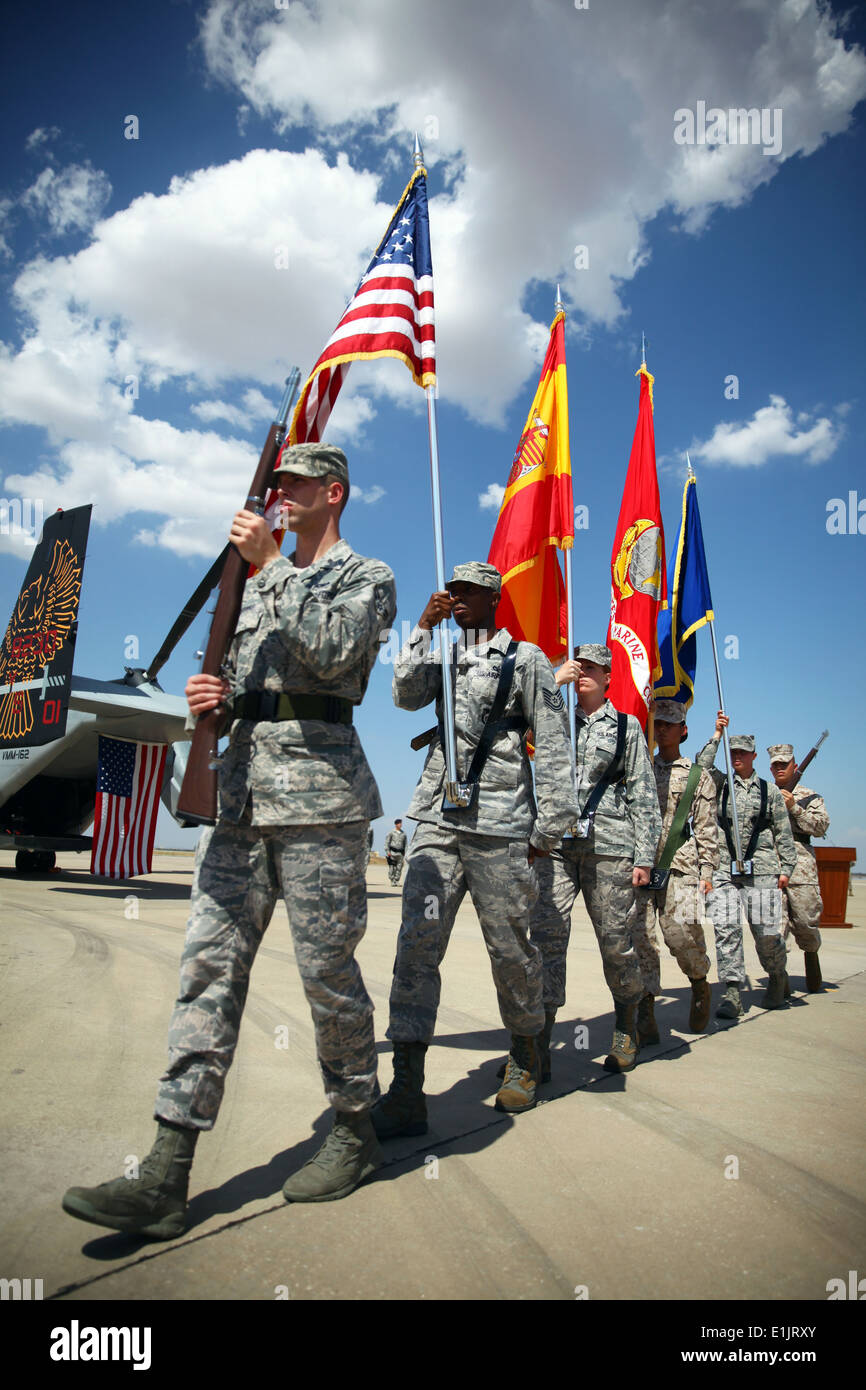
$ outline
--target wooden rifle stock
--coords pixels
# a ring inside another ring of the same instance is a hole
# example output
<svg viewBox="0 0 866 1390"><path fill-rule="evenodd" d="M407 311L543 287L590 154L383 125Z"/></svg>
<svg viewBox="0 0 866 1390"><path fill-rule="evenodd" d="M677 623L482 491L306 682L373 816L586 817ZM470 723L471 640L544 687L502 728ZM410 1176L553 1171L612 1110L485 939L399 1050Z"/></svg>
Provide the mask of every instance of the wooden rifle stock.
<svg viewBox="0 0 866 1390"><path fill-rule="evenodd" d="M798 765L797 771L791 784L789 790L793 790L798 784L803 773L817 754L821 744L828 735L828 731L825 730L815 745L811 748L801 764Z"/></svg>
<svg viewBox="0 0 866 1390"><path fill-rule="evenodd" d="M217 773L213 764L226 715L222 705L198 717L192 740L176 813L188 825L214 825L217 817ZM219 592L201 670L203 674L221 676L227 654L235 633L249 566L232 543L222 573ZM263 515L264 501L284 437L285 425L300 375L295 368L287 382L278 417L271 426L244 507Z"/></svg>

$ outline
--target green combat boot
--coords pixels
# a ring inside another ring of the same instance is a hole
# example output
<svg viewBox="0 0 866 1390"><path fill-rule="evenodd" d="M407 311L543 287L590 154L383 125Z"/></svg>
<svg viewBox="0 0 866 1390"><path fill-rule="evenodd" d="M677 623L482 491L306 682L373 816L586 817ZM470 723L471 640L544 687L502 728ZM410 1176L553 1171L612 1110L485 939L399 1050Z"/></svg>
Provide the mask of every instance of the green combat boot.
<svg viewBox="0 0 866 1390"><path fill-rule="evenodd" d="M393 1080L388 1092L376 1102L371 1112L373 1126L379 1139L388 1139L403 1136L420 1136L428 1131L426 1104L423 1092L424 1074L424 1060L428 1045L421 1042L394 1042L393 1047Z"/></svg>
<svg viewBox="0 0 866 1390"><path fill-rule="evenodd" d="M314 1156L284 1184L282 1191L286 1201L299 1203L337 1200L349 1195L364 1179L383 1165L384 1159L368 1110L358 1112L335 1112L333 1127L324 1144Z"/></svg>
<svg viewBox="0 0 866 1390"><path fill-rule="evenodd" d="M538 1038L512 1034L512 1045L506 1064L503 1084L496 1096L495 1105L498 1110L510 1113L517 1113L534 1108L536 1104L536 1091L539 1073L539 1059Z"/></svg>
<svg viewBox="0 0 866 1390"><path fill-rule="evenodd" d="M711 992L709 984L706 978L690 979L692 995L689 1017L689 1029L695 1033L701 1033L705 1031L709 1021L711 1001Z"/></svg>
<svg viewBox="0 0 866 1390"><path fill-rule="evenodd" d="M804 951L804 958L807 989L809 993L820 992L822 984L822 975L817 951Z"/></svg>
<svg viewBox="0 0 866 1390"><path fill-rule="evenodd" d="M785 1007L789 992L787 972L783 971L769 972L768 986L762 1000L762 1007L769 1010Z"/></svg>
<svg viewBox="0 0 866 1390"><path fill-rule="evenodd" d="M740 996L739 987L735 982L727 982L725 993L716 1011L716 1018L737 1020L744 1012Z"/></svg>
<svg viewBox="0 0 866 1390"><path fill-rule="evenodd" d="M637 1035L640 1046L654 1045L660 1043L660 1036L654 1013L654 995L647 993L639 1001L637 1013Z"/></svg>
<svg viewBox="0 0 866 1390"><path fill-rule="evenodd" d="M623 1002L615 999L615 1028L611 1049L603 1064L604 1068L610 1072L616 1073L628 1071L634 1068L639 1050L636 1019L638 1004L634 1001Z"/></svg>
<svg viewBox="0 0 866 1390"><path fill-rule="evenodd" d="M156 1139L150 1153L143 1159L137 1179L121 1177L92 1188L72 1187L63 1195L62 1206L67 1213L82 1220L127 1233L143 1235L164 1240L179 1236L186 1229L186 1207L190 1168L199 1131L168 1124L159 1120Z"/></svg>
<svg viewBox="0 0 866 1390"><path fill-rule="evenodd" d="M539 1084L548 1083L551 1079L551 1060L550 1047L552 1032L555 1023L556 1011L545 1010L545 1025L536 1040L539 1056L540 1075ZM507 1063L503 1063L498 1069L496 1074L498 1079L503 1079L506 1073Z"/></svg>

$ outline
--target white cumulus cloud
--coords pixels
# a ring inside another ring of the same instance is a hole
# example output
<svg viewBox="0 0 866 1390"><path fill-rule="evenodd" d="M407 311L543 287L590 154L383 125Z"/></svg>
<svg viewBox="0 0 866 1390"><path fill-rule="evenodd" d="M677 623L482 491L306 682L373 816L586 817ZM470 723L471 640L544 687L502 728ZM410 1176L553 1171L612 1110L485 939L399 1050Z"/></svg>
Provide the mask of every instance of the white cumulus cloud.
<svg viewBox="0 0 866 1390"><path fill-rule="evenodd" d="M703 442L692 442L690 455L709 465L727 465L737 467L757 467L776 457L801 457L808 463L815 464L823 462L833 454L841 438L841 428L825 416L815 418L807 412L799 411L795 420L792 410L783 397L771 394L769 405L757 409L750 420L733 423L718 423L710 439Z"/></svg>
<svg viewBox="0 0 866 1390"><path fill-rule="evenodd" d="M35 216L46 219L52 231L58 235L73 231L89 231L111 197L111 184L106 174L86 163L82 165L71 165L59 171L46 167L22 197L22 205Z"/></svg>
<svg viewBox="0 0 866 1390"><path fill-rule="evenodd" d="M479 495L478 499L480 508L484 510L500 511L506 488L502 485L494 482L488 485L485 491Z"/></svg>

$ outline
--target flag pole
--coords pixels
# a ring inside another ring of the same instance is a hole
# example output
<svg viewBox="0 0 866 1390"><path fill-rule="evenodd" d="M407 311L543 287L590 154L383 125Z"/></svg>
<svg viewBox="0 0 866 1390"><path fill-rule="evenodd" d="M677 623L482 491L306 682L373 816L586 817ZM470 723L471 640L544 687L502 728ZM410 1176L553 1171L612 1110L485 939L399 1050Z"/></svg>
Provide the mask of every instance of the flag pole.
<svg viewBox="0 0 866 1390"><path fill-rule="evenodd" d="M574 631L572 567L573 546L565 549L566 590L567 606L567 660L572 660L574 652ZM566 685L567 697L567 713L572 752L573 769L576 757L576 716L574 683L570 681ZM561 287L557 284L555 307L555 314L564 313L564 306L561 296Z"/></svg>
<svg viewBox="0 0 866 1390"><path fill-rule="evenodd" d="M722 731L730 805L732 813L732 826L737 865L742 869L743 861L740 830L735 798L735 793L728 730L725 726ZM722 714L726 714L719 661L714 626L714 619L709 619L709 625L716 678L719 710ZM687 451L688 479L696 479L689 456Z"/></svg>
<svg viewBox="0 0 866 1390"><path fill-rule="evenodd" d="M466 805L466 797L458 794L454 699L451 680L452 672L450 659L452 640L451 628L444 622L440 626L440 642L445 743L446 783L446 796L455 805ZM444 550L436 406L436 387L428 386L425 390L427 405L436 579L437 591L443 591L445 587ZM416 169L423 167L423 152L416 132L413 160Z"/></svg>

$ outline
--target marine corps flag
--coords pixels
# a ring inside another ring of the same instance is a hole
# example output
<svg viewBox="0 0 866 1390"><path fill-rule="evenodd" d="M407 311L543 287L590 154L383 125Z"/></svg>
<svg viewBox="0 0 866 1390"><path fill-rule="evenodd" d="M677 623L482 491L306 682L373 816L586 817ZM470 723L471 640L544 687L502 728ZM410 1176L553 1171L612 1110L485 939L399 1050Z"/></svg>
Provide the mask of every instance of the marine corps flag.
<svg viewBox="0 0 866 1390"><path fill-rule="evenodd" d="M635 715L645 730L654 681L661 673L658 649L657 626L659 609L666 607L666 587L664 538L656 470L652 392L653 380L644 363L636 374L640 377L639 411L611 559L611 613L607 642L612 654L612 671L608 697L617 710Z"/></svg>
<svg viewBox="0 0 866 1390"><path fill-rule="evenodd" d="M696 478L691 472L684 487L681 526L669 574L669 607L658 615L658 637L661 672L655 687L655 695L680 701L688 709L694 699L694 681L696 669L696 631L714 618L696 490Z"/></svg>
<svg viewBox="0 0 866 1390"><path fill-rule="evenodd" d="M568 429L568 412L563 312L557 313L551 326L550 337L538 387L514 458L488 557L502 575L502 592L496 619L517 639L537 644L552 662L563 660L567 650L566 593L555 549L573 547L574 515Z"/></svg>

